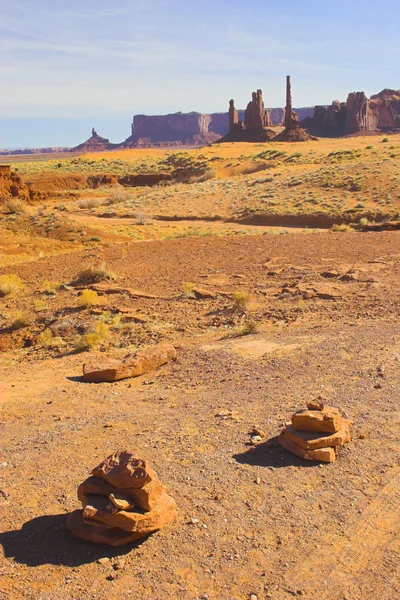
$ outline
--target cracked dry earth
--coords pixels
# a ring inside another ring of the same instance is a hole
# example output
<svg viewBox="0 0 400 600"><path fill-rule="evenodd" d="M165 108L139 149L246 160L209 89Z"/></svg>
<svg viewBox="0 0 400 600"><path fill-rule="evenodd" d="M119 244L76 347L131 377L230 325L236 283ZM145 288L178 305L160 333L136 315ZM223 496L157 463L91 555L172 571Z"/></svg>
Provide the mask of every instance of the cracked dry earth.
<svg viewBox="0 0 400 600"><path fill-rule="evenodd" d="M124 304L142 312L155 312L173 326L162 335L177 346L178 361L144 376L111 384L84 384L79 376L87 354L36 355L34 349L9 351L1 355L1 430L0 499L1 518L0 599L54 599L113 598L244 600L252 598L282 600L298 597L316 600L394 600L400 590L400 421L399 417L400 365L400 233L393 233L262 236L243 238L194 239L103 247L99 252L119 277L117 284L143 290L167 299L112 297L111 305ZM178 504L178 521L140 543L117 549L88 544L72 537L65 527L66 514L78 507L76 488L96 464L115 450L126 448L148 459ZM344 447L336 463L324 465L306 462L264 442L253 449L249 433L255 424L265 431L267 440L277 435L294 410L320 393L354 422L353 441ZM252 315L261 329L257 334L225 338L229 299L226 295L200 299L183 299L177 292L185 280L215 291L247 290L256 297ZM16 271L27 283L26 303L33 288L56 269L59 280L68 282L87 257L84 251L22 265ZM304 286L325 291L307 299L298 294ZM69 301L67 290L54 303Z"/></svg>

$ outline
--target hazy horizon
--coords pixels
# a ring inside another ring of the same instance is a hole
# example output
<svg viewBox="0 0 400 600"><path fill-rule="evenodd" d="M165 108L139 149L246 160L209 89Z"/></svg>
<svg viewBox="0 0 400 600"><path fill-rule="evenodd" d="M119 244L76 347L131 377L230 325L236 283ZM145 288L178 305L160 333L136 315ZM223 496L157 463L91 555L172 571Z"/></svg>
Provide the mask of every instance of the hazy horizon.
<svg viewBox="0 0 400 600"><path fill-rule="evenodd" d="M285 75L291 74L294 106L329 104L333 99L345 100L350 91L364 91L369 96L386 87L400 89L398 67L400 56L400 4L389 0L380 13L372 1L339 0L333 5L312 0L301 3L291 0L281 4L260 0L189 3L182 0L115 0L112 6L104 0L69 1L55 0L0 0L2 12L0 27L2 36L0 73L2 86L0 101L0 147L74 146L88 138L92 125L103 136L116 143L128 137L133 114L163 114L180 111L226 112L230 98L234 98L237 107L245 108L254 89L262 88L266 106L284 107Z"/></svg>

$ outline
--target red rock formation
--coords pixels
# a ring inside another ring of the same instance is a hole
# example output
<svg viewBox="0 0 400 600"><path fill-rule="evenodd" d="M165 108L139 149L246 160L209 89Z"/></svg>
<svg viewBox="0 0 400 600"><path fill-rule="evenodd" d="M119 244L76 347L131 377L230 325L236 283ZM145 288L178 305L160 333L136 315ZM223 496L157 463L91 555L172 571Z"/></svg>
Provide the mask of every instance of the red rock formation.
<svg viewBox="0 0 400 600"><path fill-rule="evenodd" d="M274 137L275 132L268 127L272 126L268 111L264 106L262 95L262 91L260 89L252 93L252 99L248 104L245 112L243 121L239 120L238 111L235 109L233 100L231 100L228 114L229 130L228 134L219 140L221 142L233 142L237 141L256 142L263 142L268 141Z"/></svg>
<svg viewBox="0 0 400 600"><path fill-rule="evenodd" d="M25 200L29 200L29 193L27 187L19 175L13 171L9 165L0 165L0 202L10 198L17 197Z"/></svg>
<svg viewBox="0 0 400 600"><path fill-rule="evenodd" d="M346 118L345 127L347 132L350 133L362 130L367 130L372 128L372 122L370 119L369 102L367 97L364 92L353 92L348 95L346 106Z"/></svg>
<svg viewBox="0 0 400 600"><path fill-rule="evenodd" d="M337 136L362 132L381 132L400 128L400 91L386 89L368 99L364 92L355 92L348 94L347 102L341 103L335 100L330 107L315 106L313 119L307 121L307 128L315 133L330 136Z"/></svg>
<svg viewBox="0 0 400 600"><path fill-rule="evenodd" d="M290 142L305 141L313 139L317 139L312 137L303 129L299 125L298 115L292 110L292 104L291 85L290 76L287 76L286 81L286 96L285 119L284 121L285 125L285 129L275 137L273 141L282 142Z"/></svg>
<svg viewBox="0 0 400 600"><path fill-rule="evenodd" d="M285 129L289 130L292 129L296 129L299 125L299 120L298 116L292 109L292 102L291 85L290 76L286 76L286 99L285 114L284 123Z"/></svg>
<svg viewBox="0 0 400 600"><path fill-rule="evenodd" d="M262 95L262 91L258 88L257 92L252 92L252 100L248 104L245 112L244 123L245 129L250 132L258 132L272 125L269 115L268 110L265 109Z"/></svg>
<svg viewBox="0 0 400 600"><path fill-rule="evenodd" d="M369 103L369 107L372 114L371 119L372 125L383 131L390 129L395 129L400 128L400 90L383 89L379 94L371 96Z"/></svg>
<svg viewBox="0 0 400 600"><path fill-rule="evenodd" d="M90 138L83 143L71 149L72 152L88 152L103 151L109 149L113 149L114 145L109 143L109 139L103 138L97 134L94 128L92 128L92 134Z"/></svg>
<svg viewBox="0 0 400 600"><path fill-rule="evenodd" d="M232 129L237 126L239 122L238 112L235 107L234 105L234 101L235 100L231 99L229 105L229 111L228 115L229 123L229 131L230 131L234 130Z"/></svg>

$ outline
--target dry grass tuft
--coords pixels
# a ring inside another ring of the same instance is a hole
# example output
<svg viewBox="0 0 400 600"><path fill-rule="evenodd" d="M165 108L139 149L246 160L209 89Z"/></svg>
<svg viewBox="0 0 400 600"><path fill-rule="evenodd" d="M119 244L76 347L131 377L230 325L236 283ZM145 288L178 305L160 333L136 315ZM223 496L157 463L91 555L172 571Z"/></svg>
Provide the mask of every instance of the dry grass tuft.
<svg viewBox="0 0 400 600"><path fill-rule="evenodd" d="M258 333L259 329L258 324L254 320L250 320L242 323L227 333L224 337L224 339L235 338Z"/></svg>
<svg viewBox="0 0 400 600"><path fill-rule="evenodd" d="M9 214L22 214L26 213L27 209L27 206L25 202L19 198L15 197L16 198L10 198L5 200L4 202L4 206L6 210Z"/></svg>
<svg viewBox="0 0 400 600"><path fill-rule="evenodd" d="M182 285L182 291L184 296L187 297L192 297L194 288L196 287L196 284L192 282L184 282Z"/></svg>
<svg viewBox="0 0 400 600"><path fill-rule="evenodd" d="M248 292L244 291L237 291L232 294L232 298L233 302L232 310L235 312L246 312L248 309L251 302L251 296Z"/></svg>
<svg viewBox="0 0 400 600"><path fill-rule="evenodd" d="M98 295L96 291L88 289L86 289L82 291L82 293L78 298L78 306L80 306L86 308L90 308L97 304L98 302Z"/></svg>
<svg viewBox="0 0 400 600"><path fill-rule="evenodd" d="M110 270L104 261L101 265L97 266L90 266L84 269L79 273L75 283L81 284L94 283L107 280L109 281L117 279L116 277Z"/></svg>
<svg viewBox="0 0 400 600"><path fill-rule="evenodd" d="M0 296L6 296L15 294L23 288L23 284L21 278L14 274L5 274L0 276Z"/></svg>
<svg viewBox="0 0 400 600"><path fill-rule="evenodd" d="M20 329L26 327L30 325L32 320L30 315L26 312L20 310L15 312L12 318L11 327L13 329Z"/></svg>
<svg viewBox="0 0 400 600"><path fill-rule="evenodd" d="M98 347L101 343L105 341L109 333L109 327L103 322L98 322L91 331L85 334L80 338L76 347L76 351L82 351L89 350L93 348Z"/></svg>

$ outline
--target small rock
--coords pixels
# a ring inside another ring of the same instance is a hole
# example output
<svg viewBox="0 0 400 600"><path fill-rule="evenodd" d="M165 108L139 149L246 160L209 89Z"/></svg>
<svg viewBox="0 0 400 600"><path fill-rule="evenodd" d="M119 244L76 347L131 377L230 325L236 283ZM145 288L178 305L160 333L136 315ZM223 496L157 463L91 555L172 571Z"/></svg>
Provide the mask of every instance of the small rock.
<svg viewBox="0 0 400 600"><path fill-rule="evenodd" d="M262 430L256 427L253 427L251 433L252 436L259 436L260 438L264 438L266 437L266 433Z"/></svg>
<svg viewBox="0 0 400 600"><path fill-rule="evenodd" d="M250 600L258 600L258 596L254 594L251 594L250 596Z"/></svg>
<svg viewBox="0 0 400 600"><path fill-rule="evenodd" d="M257 477L255 481L256 484L259 485L261 484L261 478L259 477Z"/></svg>
<svg viewBox="0 0 400 600"><path fill-rule="evenodd" d="M114 570L121 570L125 567L126 563L126 560L121 558L119 558L114 564L113 566Z"/></svg>
<svg viewBox="0 0 400 600"><path fill-rule="evenodd" d="M116 579L117 577L116 573L113 573L109 574L106 578L107 580L112 581Z"/></svg>
<svg viewBox="0 0 400 600"><path fill-rule="evenodd" d="M102 557L97 560L97 563L102 565L106 565L110 562L110 558L106 557Z"/></svg>
<svg viewBox="0 0 400 600"><path fill-rule="evenodd" d="M262 440L262 438L260 436L256 435L251 437L251 444L254 445L255 445L261 442Z"/></svg>

